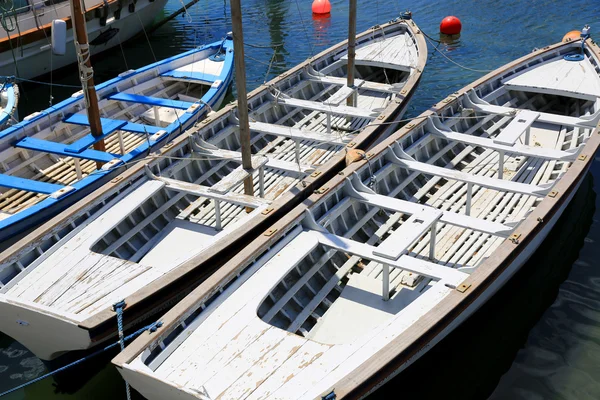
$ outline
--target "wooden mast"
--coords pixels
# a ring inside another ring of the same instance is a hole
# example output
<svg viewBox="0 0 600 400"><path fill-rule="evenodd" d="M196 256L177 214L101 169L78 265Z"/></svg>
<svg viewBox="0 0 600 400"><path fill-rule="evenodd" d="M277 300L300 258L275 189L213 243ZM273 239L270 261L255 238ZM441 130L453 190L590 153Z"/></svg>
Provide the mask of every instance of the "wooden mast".
<svg viewBox="0 0 600 400"><path fill-rule="evenodd" d="M242 162L243 168L251 174L244 181L244 193L252 197L254 193L253 186L250 137L247 100L245 68L243 34L241 8L240 0L231 0L230 2L234 48L234 57L237 97L239 125L239 135L241 144Z"/></svg>
<svg viewBox="0 0 600 400"><path fill-rule="evenodd" d="M81 0L72 0L70 1L75 41L76 51L82 55L77 58L84 61L84 68L78 60L79 71L82 82L87 111L88 119L90 125L91 133L94 137L98 137L103 134L93 76L93 72L91 64L87 33L84 16L81 4ZM105 151L105 144L103 139L94 143L94 150ZM95 162L99 170L103 164L102 162Z"/></svg>
<svg viewBox="0 0 600 400"><path fill-rule="evenodd" d="M350 4L349 16L348 35L348 51L347 74L347 87L354 87L355 63L355 53L356 31L356 22L357 4L356 0L349 0ZM356 106L356 95L352 95L347 100L347 105L352 106Z"/></svg>

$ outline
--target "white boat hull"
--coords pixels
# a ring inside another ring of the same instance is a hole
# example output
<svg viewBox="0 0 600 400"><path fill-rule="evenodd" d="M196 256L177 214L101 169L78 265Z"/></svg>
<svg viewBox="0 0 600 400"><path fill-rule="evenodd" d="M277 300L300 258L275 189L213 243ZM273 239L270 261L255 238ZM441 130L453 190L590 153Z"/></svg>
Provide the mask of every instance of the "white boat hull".
<svg viewBox="0 0 600 400"><path fill-rule="evenodd" d="M21 78L30 79L72 64L76 62L76 53L73 41L73 32L70 28L67 32L66 52L63 56L52 55L51 47L45 38L25 45L14 50L14 56L10 50L0 53L0 74L4 76L16 76ZM108 20L105 26L100 26L100 18L95 18L87 22L88 39L92 44L100 34L105 34L106 41L99 37L100 44L90 46L92 55L95 55L119 45L145 29L151 26L158 13L164 8L167 0L156 0L152 2L141 0L136 3L135 13L129 13L127 6L122 8L120 19ZM16 67L13 59L16 59ZM115 29L119 32L111 31Z"/></svg>
<svg viewBox="0 0 600 400"><path fill-rule="evenodd" d="M475 312L489 301L524 265L536 251L544 241L564 212L579 189L589 170L589 166L582 175L579 181L575 184L575 188L547 224L523 250L519 255L489 287L485 292L480 296L457 318L442 331L431 341L405 363L403 364L391 374L386 377L371 391L367 395L374 392L386 383L408 368L458 327L472 316Z"/></svg>

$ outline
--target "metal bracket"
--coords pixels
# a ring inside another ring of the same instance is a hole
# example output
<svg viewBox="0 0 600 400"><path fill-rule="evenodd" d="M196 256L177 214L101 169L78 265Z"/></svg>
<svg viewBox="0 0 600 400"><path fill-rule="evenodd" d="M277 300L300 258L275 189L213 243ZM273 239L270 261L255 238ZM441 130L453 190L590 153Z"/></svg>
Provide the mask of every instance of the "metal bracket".
<svg viewBox="0 0 600 400"><path fill-rule="evenodd" d="M264 236L270 237L271 236L276 232L279 230L277 228L273 228L268 230L264 233Z"/></svg>
<svg viewBox="0 0 600 400"><path fill-rule="evenodd" d="M316 194L323 194L327 192L329 188L325 186L323 187L322 187L316 190L315 191Z"/></svg>
<svg viewBox="0 0 600 400"><path fill-rule="evenodd" d="M551 191L548 195L548 197L554 198L558 195L558 191Z"/></svg>
<svg viewBox="0 0 600 400"><path fill-rule="evenodd" d="M110 183L115 184L121 181L122 179L123 181L123 177L119 176L116 177L110 181Z"/></svg>
<svg viewBox="0 0 600 400"><path fill-rule="evenodd" d="M309 175L314 178L315 177L319 176L321 173L321 171L316 171L311 174Z"/></svg>
<svg viewBox="0 0 600 400"><path fill-rule="evenodd" d="M351 142L349 143L348 143L346 147L351 148L353 148L356 144L356 142Z"/></svg>
<svg viewBox="0 0 600 400"><path fill-rule="evenodd" d="M577 159L581 161L585 161L587 157L587 155L580 155Z"/></svg>
<svg viewBox="0 0 600 400"><path fill-rule="evenodd" d="M457 291L461 293L464 293L473 285L469 284L464 284L464 283L455 288Z"/></svg>
<svg viewBox="0 0 600 400"><path fill-rule="evenodd" d="M267 215L273 211L274 211L274 208L273 207L269 207L264 210L263 210L261 214L263 215Z"/></svg>
<svg viewBox="0 0 600 400"><path fill-rule="evenodd" d="M516 234L512 234L509 238L509 240L515 244L519 244L519 239L521 236L521 234L520 234L514 233Z"/></svg>

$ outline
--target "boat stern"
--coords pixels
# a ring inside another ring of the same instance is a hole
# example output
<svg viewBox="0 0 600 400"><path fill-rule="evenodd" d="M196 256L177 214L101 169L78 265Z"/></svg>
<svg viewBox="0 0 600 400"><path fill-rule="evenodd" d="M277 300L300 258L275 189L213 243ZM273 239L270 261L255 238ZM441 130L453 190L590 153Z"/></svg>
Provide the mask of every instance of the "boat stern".
<svg viewBox="0 0 600 400"><path fill-rule="evenodd" d="M67 351L88 349L91 345L89 332L79 327L77 322L52 313L36 304L29 304L9 297L0 293L0 317L3 322L0 326L0 331L21 343L37 357L43 360L51 360L56 358Z"/></svg>

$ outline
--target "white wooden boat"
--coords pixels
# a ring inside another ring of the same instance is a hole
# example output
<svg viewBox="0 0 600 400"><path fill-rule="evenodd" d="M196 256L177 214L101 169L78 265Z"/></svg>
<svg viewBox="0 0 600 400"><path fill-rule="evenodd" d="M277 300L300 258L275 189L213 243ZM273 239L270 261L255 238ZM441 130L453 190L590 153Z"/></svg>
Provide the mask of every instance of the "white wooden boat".
<svg viewBox="0 0 600 400"><path fill-rule="evenodd" d="M101 116L102 136L95 136L91 134L83 95L81 91L54 106L26 117L22 121L0 132L0 243L44 222L125 170L127 164L144 157L203 118L211 109L220 107L233 78L233 42L229 37L138 69L125 72L113 79L96 86ZM95 150L94 145L101 140L105 143L106 151Z"/></svg>
<svg viewBox="0 0 600 400"><path fill-rule="evenodd" d="M0 130L19 122L18 115L19 88L17 84L13 82L5 81L0 89Z"/></svg>
<svg viewBox="0 0 600 400"><path fill-rule="evenodd" d="M22 78L29 79L50 72L50 68L57 69L75 63L77 59L73 39L69 0L8 0L3 2L2 7L6 12L5 25L0 30L0 75L7 76L13 75ZM126 3L119 0L82 0L86 14L86 26L90 41L90 51L94 55L117 46L152 25L155 18L165 6L167 0L140 0ZM68 25L66 53L61 56L52 56L50 40L52 20L63 19Z"/></svg>
<svg viewBox="0 0 600 400"><path fill-rule="evenodd" d="M236 252L239 247L307 197L324 182L344 167L347 150L361 148L394 131L420 78L426 59L426 44L415 23L399 19L366 31L357 36L356 85L352 89L346 86L346 42L341 43L304 62L249 94L253 170L241 169L240 148L235 104L230 104L160 150L149 163L132 166L129 170L0 254L0 313L8 323L1 324L0 330L22 343L41 359L50 360L67 351L90 348L115 334L116 327L112 305L124 298L127 304L124 313L126 326L135 325L142 319L161 312L181 298ZM243 194L243 180L252 174L255 196ZM345 105L354 96L355 106Z"/></svg>
<svg viewBox="0 0 600 400"><path fill-rule="evenodd" d="M591 164L600 141L600 52L598 46L588 39L582 61L567 61L563 56L579 52L581 41L548 46L497 70L448 97L371 150L366 161L355 162L259 237L160 319L165 325L154 333L142 335L113 361L127 381L147 399L264 399L363 398L416 360L483 304L518 270L543 240L569 202Z"/></svg>

